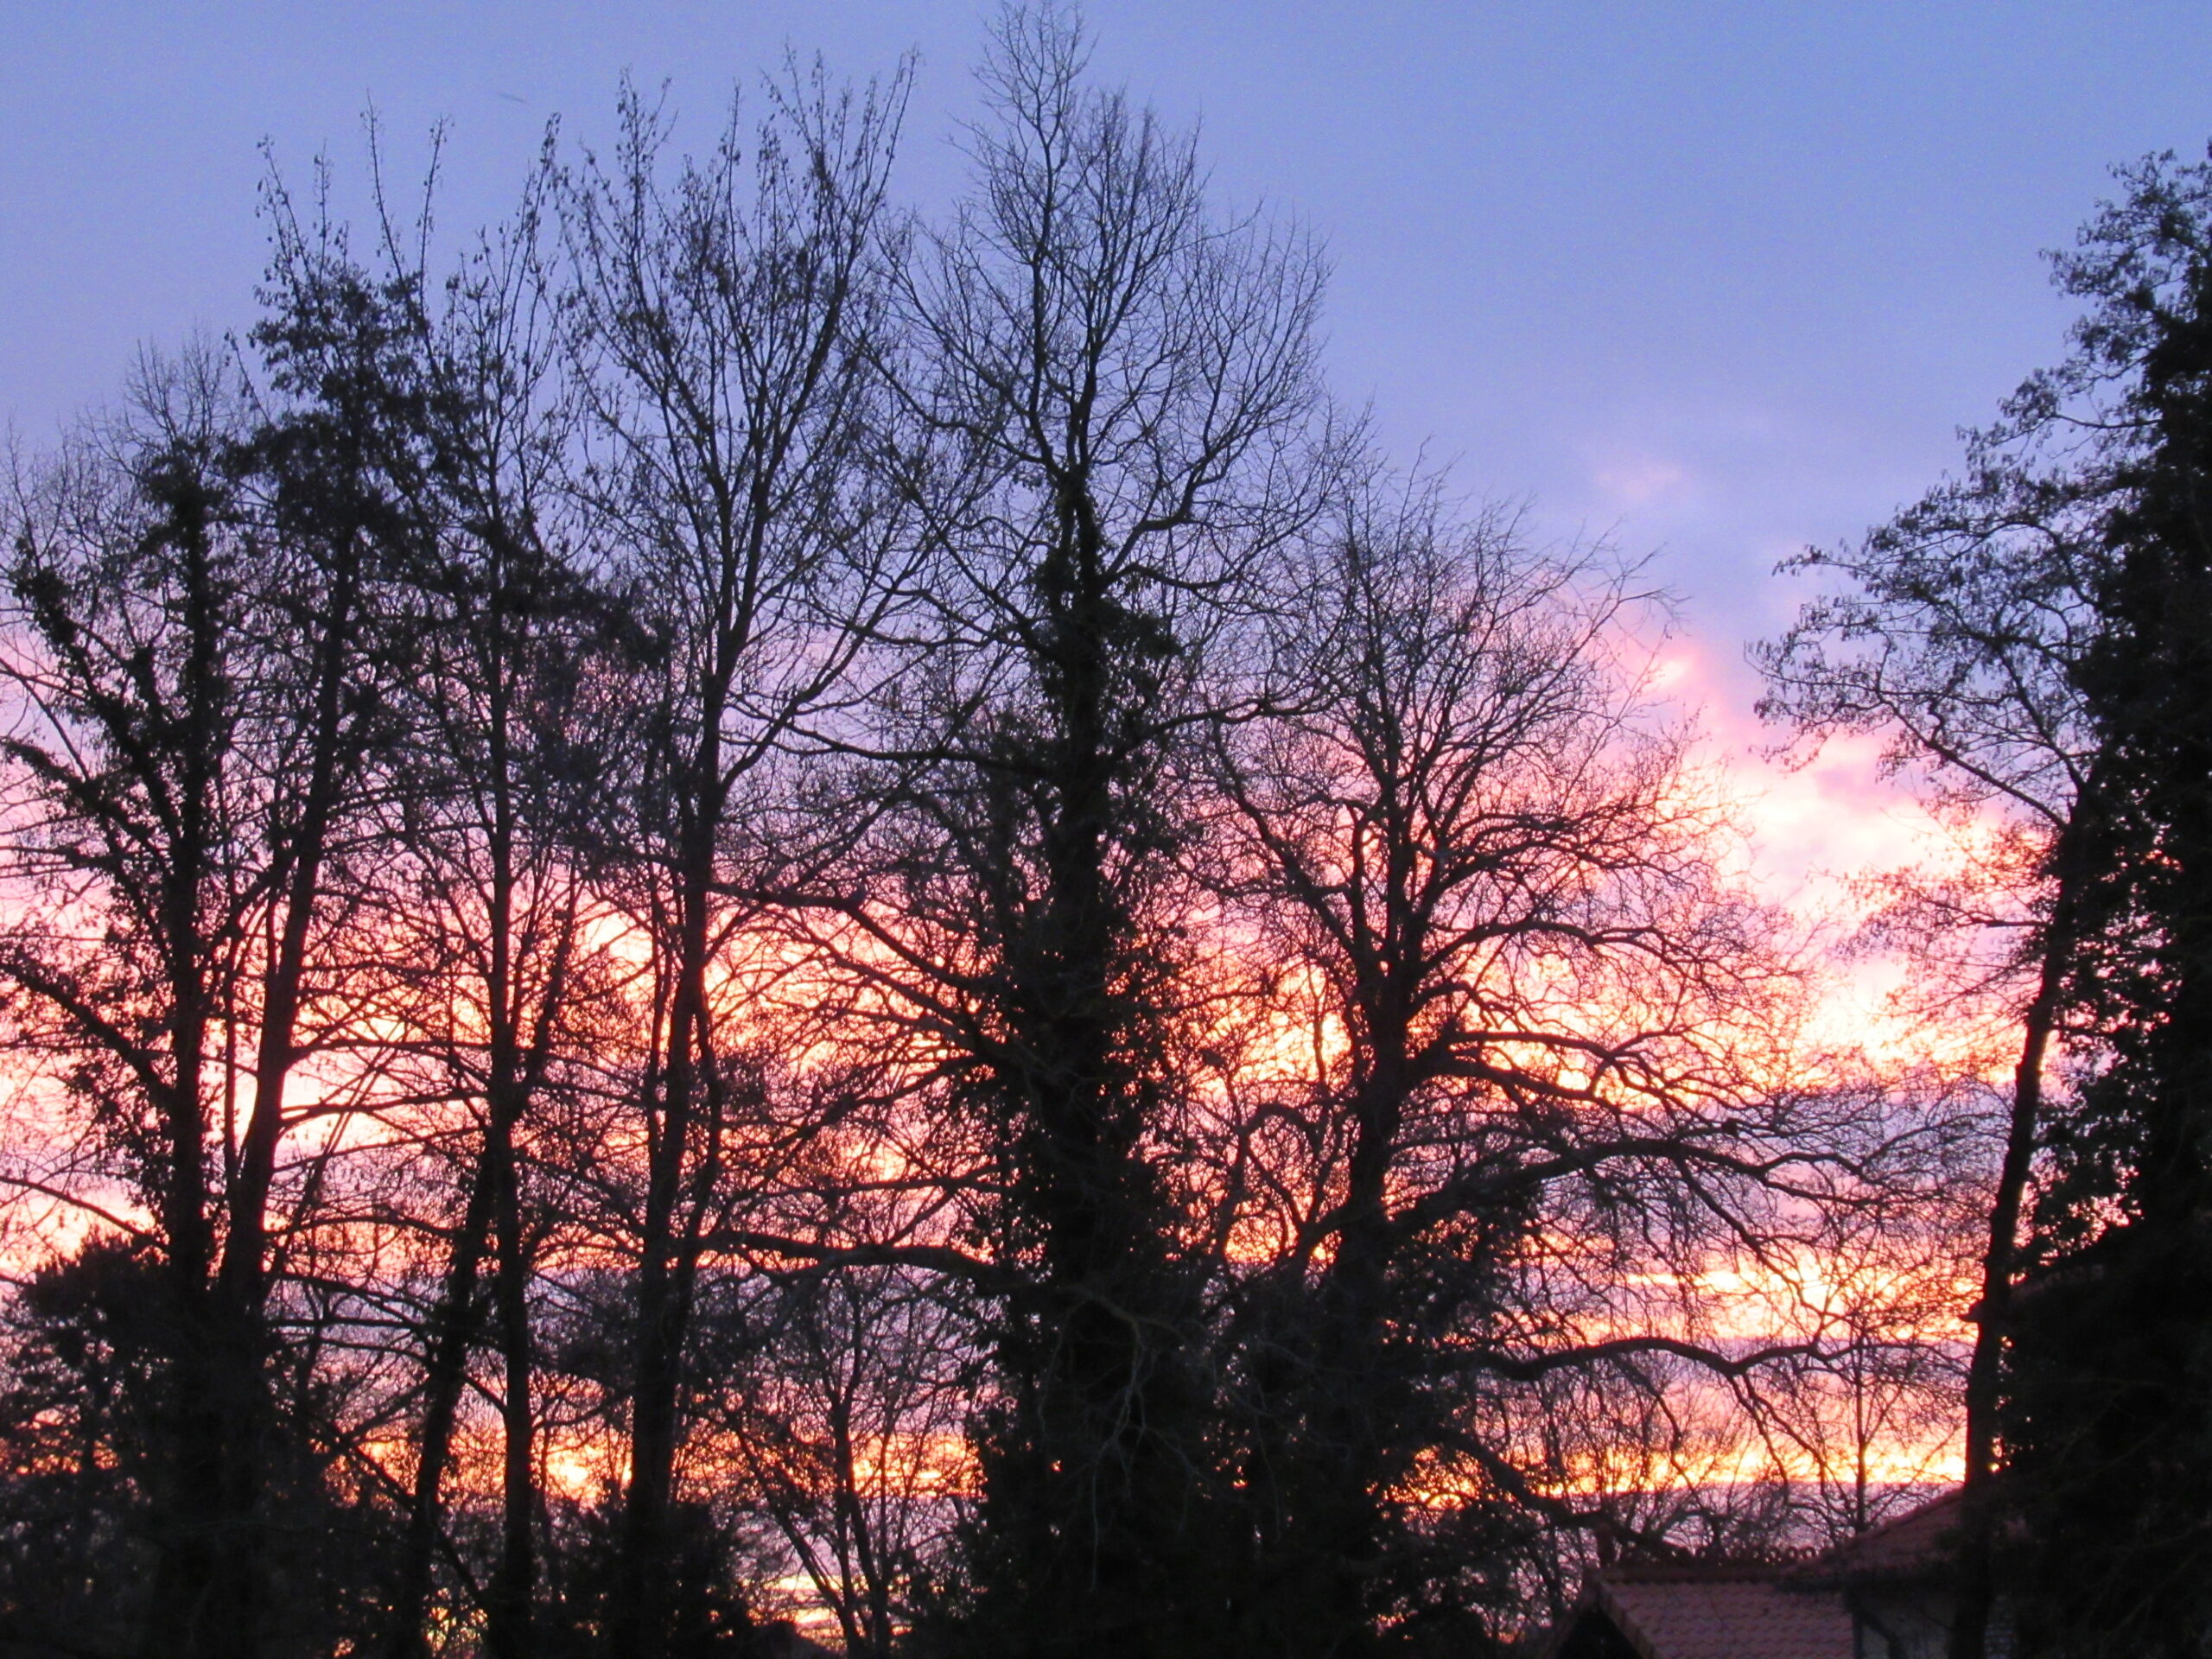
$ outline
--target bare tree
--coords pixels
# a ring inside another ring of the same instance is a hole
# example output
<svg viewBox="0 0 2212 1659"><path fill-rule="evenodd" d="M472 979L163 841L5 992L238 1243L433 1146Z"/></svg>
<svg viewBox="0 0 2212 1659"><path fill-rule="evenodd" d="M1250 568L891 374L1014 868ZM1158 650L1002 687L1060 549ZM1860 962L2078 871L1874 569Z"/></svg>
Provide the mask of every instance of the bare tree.
<svg viewBox="0 0 2212 1659"><path fill-rule="evenodd" d="M264 1617L264 1486L276 1464L271 1300L288 1256L308 1249L338 1145L332 1127L358 1092L340 1069L317 1079L310 1103L287 1094L304 1060L329 1047L358 957L346 941L359 912L356 848L372 760L386 742L394 649L379 601L417 535L423 453L391 444L386 401L419 398L377 325L385 298L360 280L328 220L303 225L280 189L271 194L274 245L267 319L252 337L269 384L251 404L237 389L236 361L210 355L146 374L139 400L144 424L65 470L16 525L16 734L10 758L22 800L13 849L29 902L10 950L10 979L35 1040L73 1052L100 1120L128 1124L124 1164L152 1214L171 1289L171 1412L159 1564L144 1610L149 1651L253 1652Z"/></svg>
<svg viewBox="0 0 2212 1659"><path fill-rule="evenodd" d="M164 1357L174 1369L154 1495L164 1583L198 1592L172 1626L187 1652L224 1652L225 1627L251 1616L254 1565L223 1498L223 1381L212 1373L217 1315L213 1284L222 1192L210 1168L212 1151L226 1171L234 1077L226 1076L225 1016L239 1000L235 978L261 887L249 788L236 684L244 580L226 464L241 414L213 353L142 371L143 425L92 440L35 483L19 482L11 564L10 874L18 907L6 949L13 1052L42 1054L90 1112L86 1166L38 1169L31 1183L73 1199L85 1178L117 1179L152 1218L143 1230L111 1211L116 1226L159 1249L172 1332Z"/></svg>
<svg viewBox="0 0 2212 1659"><path fill-rule="evenodd" d="M906 1267L844 1268L759 1276L717 1349L717 1423L726 1439L733 1494L771 1519L786 1547L792 1571L836 1618L845 1651L855 1659L893 1659L913 1616L916 1573L942 1573L958 1494L967 1475L964 1431L973 1387L972 1311L946 1293L959 1282Z"/></svg>
<svg viewBox="0 0 2212 1659"><path fill-rule="evenodd" d="M1351 496L1301 572L1306 603L1275 626L1268 717L1229 730L1219 755L1239 841L1224 874L1264 959L1295 964L1308 1035L1223 1191L1268 1249L1231 1275L1230 1300L1258 1562L1247 1609L1255 1649L1325 1653L1448 1616L1511 1585L1453 1582L1473 1562L1498 1560L1541 1484L1516 1470L1523 1446L1482 1437L1497 1395L1564 1372L1685 1358L1731 1375L1756 1358L1699 1326L1687 1283L1734 1252L1752 1256L1790 1236L1775 1194L1819 1194L1818 1161L1775 1067L1795 982L1761 935L1771 924L1731 893L1717 870L1726 823L1684 774L1681 742L1640 710L1638 676L1619 658L1639 598L1629 575L1595 553L1536 556L1498 513L1455 521L1433 484L1378 485ZM1452 1537L1431 1549L1398 1494L1422 1481L1454 1491L1453 1463L1467 1468Z"/></svg>
<svg viewBox="0 0 2212 1659"><path fill-rule="evenodd" d="M646 1155L638 1248L636 1348L629 1393L631 1462L616 1645L644 1659L662 1652L670 1600L671 1503L683 1419L684 1357L706 1230L728 1176L724 1142L741 1092L743 996L729 978L744 944L747 901L783 855L772 821L779 755L836 696L873 615L890 601L899 518L872 461L881 437L882 204L905 81L863 96L834 91L819 69L772 86L749 168L735 111L710 155L663 181L667 122L633 92L625 96L621 151L611 173L590 161L565 179L562 204L571 262L575 366L599 458L586 484L599 535L631 589L658 656L639 709L647 747L626 835L639 856L636 922L655 952L651 1052L639 1078Z"/></svg>
<svg viewBox="0 0 2212 1659"><path fill-rule="evenodd" d="M576 1011L595 973L587 938L605 906L589 888L607 781L631 752L609 697L625 642L618 607L595 588L572 548L573 405L562 383L558 303L543 263L542 218L548 175L541 168L518 211L436 289L423 263L429 229L408 246L386 213L382 238L389 327L425 396L397 411L423 423L413 438L430 454L429 529L395 602L415 643L409 676L392 697L403 734L387 766L386 835L397 861L378 906L391 982L384 1018L404 1033L393 1067L433 1109L427 1136L448 1136L457 1110L476 1128L461 1211L447 1232L438 1290L423 1319L423 1370L409 1514L388 1610L390 1649L398 1656L424 1651L433 1562L442 1541L445 1485L473 1349L482 1340L482 1266L492 1256L502 1443L499 1544L485 1600L490 1650L506 1656L529 1651L535 1569L531 1261L519 1152L534 1103L582 1046Z"/></svg>
<svg viewBox="0 0 2212 1659"><path fill-rule="evenodd" d="M992 1376L976 1422L981 1475L963 1640L990 1652L1193 1651L1220 1627L1218 1585L1209 1580L1205 1392L1192 1342L1199 1304L1157 1166L1176 1110L1168 1027L1177 1015L1176 759L1210 715L1211 648L1314 512L1322 409L1313 366L1319 265L1299 236L1211 215L1191 142L1084 77L1084 43L1068 12L1043 8L1001 14L982 78L990 119L969 133L975 189L912 267L899 385L929 446L920 471L930 553L910 670L876 702L874 871L811 910L874 1000L861 1028L914 1058L928 1102L986 1161L958 1175L991 1316Z"/></svg>
<svg viewBox="0 0 2212 1659"><path fill-rule="evenodd" d="M1975 1255L1972 1239L1983 1217L1931 1202L1899 1182L1892 1202L1868 1204L1822 1240L1821 1249L1775 1286L1777 1329L1809 1329L1818 1339L1813 1354L1744 1382L1750 1425L1762 1436L1772 1459L1769 1480L1791 1495L1791 1509L1802 1517L1796 1534L1817 1545L1834 1545L1894 1517L1948 1484L1944 1465L1956 1443L1956 1403L1972 1343L1964 1339L1958 1293ZM1984 1170L1971 1168L1953 1176L1953 1192L1979 1193Z"/></svg>
<svg viewBox="0 0 2212 1659"><path fill-rule="evenodd" d="M1770 686L1761 712L1817 741L1842 732L1883 734L1889 772L1926 781L1937 807L1996 822L2001 830L1961 877L1940 884L1907 881L1885 920L1884 934L1926 957L1964 955L1942 978L1948 989L2007 1007L2019 1032L2004 1150L1989 1201L1974 1344L1963 1389L1971 1529L1953 1659L1980 1659L1990 1604L1990 1520L1984 1490L1999 1465L1998 1413L2010 1308L2018 1272L2024 1208L2048 1114L2047 1071L2066 1021L2065 988L2082 941L2083 830L2101 810L2097 741L2074 676L2099 626L2094 596L2102 489L2070 469L2074 435L2056 414L2056 383L2038 378L2022 387L1997 425L1971 435L1964 477L1942 484L1853 549L1807 552L1784 569L1823 574L1834 588L1806 605L1788 634L1753 652Z"/></svg>

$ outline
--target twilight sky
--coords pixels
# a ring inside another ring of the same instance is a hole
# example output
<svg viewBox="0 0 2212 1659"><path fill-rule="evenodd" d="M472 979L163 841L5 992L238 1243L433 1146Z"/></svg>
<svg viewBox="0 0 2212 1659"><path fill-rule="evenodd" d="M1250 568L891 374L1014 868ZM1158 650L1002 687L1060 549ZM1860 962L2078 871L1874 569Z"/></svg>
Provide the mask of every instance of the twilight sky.
<svg viewBox="0 0 2212 1659"><path fill-rule="evenodd" d="M2036 253L2065 240L2107 187L2107 167L2162 147L2200 154L2212 133L2212 6L2204 0L1091 0L1096 67L1180 121L1198 118L1224 205L1262 198L1321 232L1336 268L1328 315L1332 379L1403 455L1426 442L1470 491L1529 499L1542 534L1600 532L1647 552L1685 602L1685 671L1722 738L1748 735L1742 641L1779 626L1795 602L1767 570L1798 545L1849 538L1931 480L1955 455L1954 432L2058 348L2064 319ZM502 212L553 113L587 143L607 136L618 75L671 83L683 141L703 147L731 90L794 46L855 75L886 69L909 47L922 58L900 167L908 200L942 201L959 176L947 134L969 109L983 0L6 0L0 29L0 417L35 448L69 412L111 392L137 346L245 323L264 246L254 209L264 138L296 181L325 149L353 201L364 175L360 111L375 103L402 178L416 172L432 121L451 120L442 222L459 232ZM1810 836L1840 773L1775 808Z"/></svg>

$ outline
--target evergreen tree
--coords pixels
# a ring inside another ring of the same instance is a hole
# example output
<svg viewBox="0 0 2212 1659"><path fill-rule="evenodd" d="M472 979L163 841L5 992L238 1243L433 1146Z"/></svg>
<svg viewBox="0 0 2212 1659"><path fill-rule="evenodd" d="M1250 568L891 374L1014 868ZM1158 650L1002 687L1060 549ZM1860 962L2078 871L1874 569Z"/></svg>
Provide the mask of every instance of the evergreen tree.
<svg viewBox="0 0 2212 1659"><path fill-rule="evenodd" d="M1852 552L1807 555L1795 568L1836 571L1845 590L1815 601L1761 661L1773 687L1765 709L1812 732L1880 731L1893 765L1925 772L1939 803L2010 823L1979 889L1917 894L1911 912L1923 923L2001 926L2016 942L1996 975L2016 990L2023 1037L2004 1166L1993 1198L1978 1339L1967 1388L1968 1510L1952 1659L1981 1659L1995 1593L2010 1589L2030 1650L2069 1655L2201 1653L2212 1609L2212 1535L2201 1497L2212 1466L2212 1281L2204 1247L2212 1183L2212 165L2177 166L2168 155L2123 172L2124 199L2104 208L2055 267L2061 289L2088 304L2066 361L2025 381L1993 426L1973 435L1965 476L1942 483ZM2064 1058L2056 1089L2044 1086L2053 1051Z"/></svg>
<svg viewBox="0 0 2212 1659"><path fill-rule="evenodd" d="M2104 1053L2098 1071L2049 1135L2051 1177L2033 1215L2029 1287L2019 1300L2003 1418L2021 1523L2013 1564L2025 1631L2038 1649L2064 1654L2203 1654L2212 1615L2212 165L2175 166L2168 156L2123 174L2129 193L2094 220L2059 268L2064 287L2091 302L2075 361L2042 384L2053 398L2074 393L2080 407L2050 417L2092 434L2091 466L2106 506L2091 594L2099 625L2073 673L2098 744L2098 797L2080 822L2082 934L2067 988Z"/></svg>

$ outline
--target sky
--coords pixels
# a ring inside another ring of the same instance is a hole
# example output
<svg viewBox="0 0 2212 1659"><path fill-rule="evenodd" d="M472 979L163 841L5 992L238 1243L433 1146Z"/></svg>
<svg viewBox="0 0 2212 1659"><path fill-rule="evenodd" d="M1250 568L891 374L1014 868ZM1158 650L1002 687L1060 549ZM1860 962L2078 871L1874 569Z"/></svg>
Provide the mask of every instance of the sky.
<svg viewBox="0 0 2212 1659"><path fill-rule="evenodd" d="M1601 536L1643 555L1681 604L1675 671L1723 747L1756 742L1744 644L1783 626L1800 596L1769 572L1799 547L1851 541L1935 480L2008 388L2061 351L2068 309L2049 288L2038 251L2063 245L2110 186L2109 167L2159 149L2202 155L2212 127L2212 3L2159 0L1763 0L1604 4L1599 0L1091 0L1096 71L1200 130L1219 200L1296 217L1323 238L1334 267L1326 322L1331 380L1398 455L1449 463L1461 489L1525 502L1540 539ZM244 327L266 246L255 202L270 156L296 183L327 154L343 201L358 201L365 172L362 111L378 111L397 177L419 172L433 123L448 124L440 214L457 232L497 218L514 195L552 116L573 141L605 142L620 77L668 87L681 142L704 148L732 96L792 48L859 77L919 57L900 165L901 194L925 209L958 189L956 124L969 112L987 0L7 0L0 22L0 420L35 450L74 411L113 394L137 348ZM1863 749L1770 788L1762 820L1795 870L1879 856Z"/></svg>

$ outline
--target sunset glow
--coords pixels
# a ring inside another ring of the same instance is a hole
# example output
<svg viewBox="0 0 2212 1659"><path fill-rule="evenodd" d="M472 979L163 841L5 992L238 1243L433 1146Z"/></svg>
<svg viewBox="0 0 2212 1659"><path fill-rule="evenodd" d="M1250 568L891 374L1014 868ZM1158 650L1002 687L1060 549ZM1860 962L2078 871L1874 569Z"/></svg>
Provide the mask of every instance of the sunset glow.
<svg viewBox="0 0 2212 1659"><path fill-rule="evenodd" d="M2045 5L1992 30L1934 9L1647 16L1615 1L1359 9L1141 0L258 9L213 0L189 17L2 11L0 214L0 1648L44 1659L1403 1659L1416 1655L2171 1654L2212 1624L2204 1380L2205 1103L2212 1057L2212 648L2190 626L2212 590L2212 159L2197 163L2212 22Z"/></svg>

